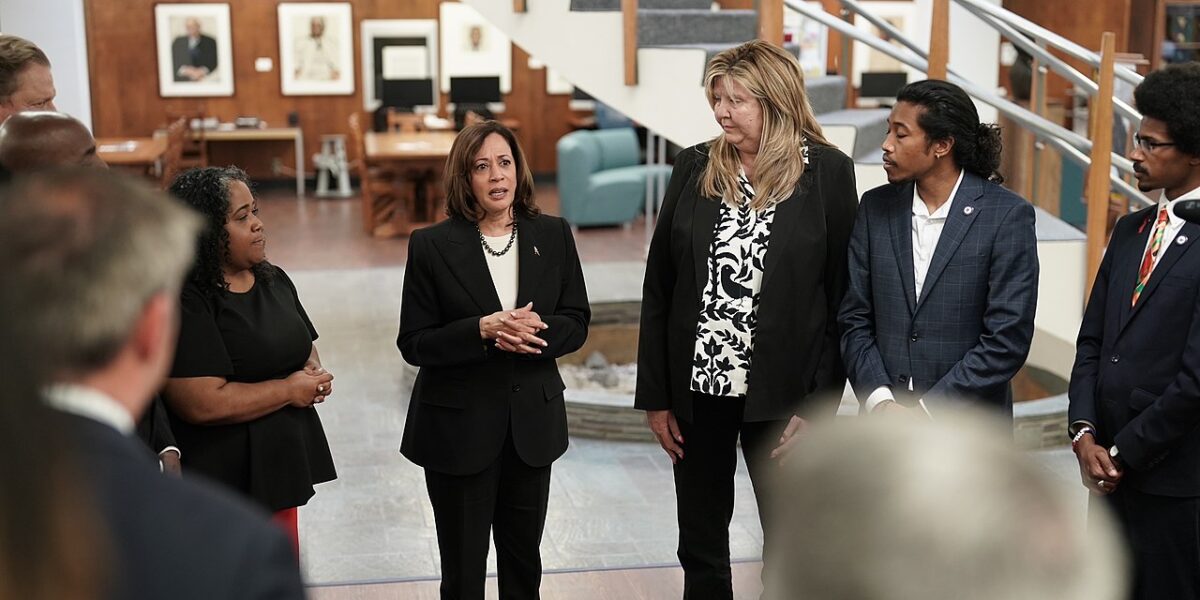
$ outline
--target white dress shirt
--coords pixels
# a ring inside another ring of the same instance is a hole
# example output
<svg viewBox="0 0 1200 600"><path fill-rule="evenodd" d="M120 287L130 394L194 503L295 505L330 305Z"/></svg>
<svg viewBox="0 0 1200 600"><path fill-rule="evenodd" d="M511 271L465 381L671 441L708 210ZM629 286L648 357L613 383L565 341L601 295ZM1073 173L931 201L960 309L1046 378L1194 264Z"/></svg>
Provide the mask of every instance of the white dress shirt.
<svg viewBox="0 0 1200 600"><path fill-rule="evenodd" d="M1160 198L1158 205L1160 211L1164 205L1168 207L1168 223L1164 234L1162 243L1155 257L1154 267L1158 264L1169 247L1176 242L1182 228L1186 224L1185 220L1175 214L1174 208L1180 201L1200 199L1200 188L1196 188L1169 202L1164 198ZM1153 228L1158 216L1157 211L1151 218L1147 227L1152 228L1142 255L1144 257L1145 253L1153 242Z"/></svg>
<svg viewBox="0 0 1200 600"><path fill-rule="evenodd" d="M93 388L71 384L56 384L46 389L44 394L47 403L57 410L92 420L109 426L124 435L133 435L135 427L134 419L127 409L109 396Z"/></svg>
<svg viewBox="0 0 1200 600"><path fill-rule="evenodd" d="M927 206L920 196L916 184L913 185L913 193L911 227L914 275L915 298L920 299L927 274L954 200L964 177L964 171L960 170L957 180L947 200L934 213L930 214ZM865 403L866 412L870 412L881 402L894 400L894 395L889 386L880 386L869 395ZM911 376L908 382L909 391L915 389Z"/></svg>

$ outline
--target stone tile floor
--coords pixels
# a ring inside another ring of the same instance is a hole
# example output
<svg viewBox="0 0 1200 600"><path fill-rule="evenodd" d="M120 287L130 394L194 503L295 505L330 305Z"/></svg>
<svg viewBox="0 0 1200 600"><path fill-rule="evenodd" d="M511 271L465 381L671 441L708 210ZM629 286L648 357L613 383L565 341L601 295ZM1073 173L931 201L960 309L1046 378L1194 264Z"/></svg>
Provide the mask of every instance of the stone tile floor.
<svg viewBox="0 0 1200 600"><path fill-rule="evenodd" d="M336 376L334 396L319 408L339 471L339 480L319 486L315 498L300 513L304 570L311 583L433 578L439 571L432 513L426 497L421 470L397 453L410 389L395 342L403 270L396 267L305 271L283 263L298 286L301 298L321 335L318 345L326 365ZM542 548L545 570L579 569L675 563L676 528L669 460L656 445L573 438L567 454L554 465L548 521ZM588 286L594 301L629 299L640 295L641 263L586 263ZM761 552L761 533L748 479L742 464L736 481L737 505L731 529L732 558L753 559ZM1077 483L1073 459L1068 450L1051 450L1032 454L1067 485L1079 490L1081 516L1085 497Z"/></svg>

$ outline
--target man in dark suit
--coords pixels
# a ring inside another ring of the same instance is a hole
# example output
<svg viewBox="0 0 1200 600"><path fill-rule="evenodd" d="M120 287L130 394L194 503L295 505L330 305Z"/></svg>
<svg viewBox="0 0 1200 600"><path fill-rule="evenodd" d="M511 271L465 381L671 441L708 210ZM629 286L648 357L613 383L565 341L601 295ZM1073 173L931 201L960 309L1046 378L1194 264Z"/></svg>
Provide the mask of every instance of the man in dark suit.
<svg viewBox="0 0 1200 600"><path fill-rule="evenodd" d="M1151 73L1135 91L1135 101L1143 116L1131 157L1141 191L1163 190L1159 203L1118 220L1091 292L1078 337L1076 359L1070 382L1070 429L1084 484L1094 495L1093 503L1105 503L1115 512L1126 533L1135 568L1135 599L1200 598L1200 427L1200 290L1200 250L1194 249L1200 236L1200 225L1184 222L1172 209L1180 200L1200 198L1200 63L1186 63Z"/></svg>
<svg viewBox="0 0 1200 600"><path fill-rule="evenodd" d="M175 81L180 82L199 81L211 74L217 67L218 61L216 40L210 36L202 34L199 20L194 17L188 17L185 23L186 35L177 37L173 40L172 47L173 70Z"/></svg>
<svg viewBox="0 0 1200 600"><path fill-rule="evenodd" d="M104 556L111 584L104 597L125 599L180 598L304 598L294 553L282 533L247 506L197 481L173 479L161 475L152 455L133 436L134 424L160 386L171 361L178 317L177 295L200 226L197 219L168 198L133 181L100 169L37 172L15 182L0 199L0 256L7 280L0 293L0 334L19 341L50 371L45 400L63 414L84 475L82 486L107 537L109 552Z"/></svg>
<svg viewBox="0 0 1200 600"><path fill-rule="evenodd" d="M999 129L980 123L973 102L959 87L943 81L929 80L909 84L898 95L882 150L889 183L864 194L849 246L850 286L838 317L843 328L842 353L850 380L865 412L912 407L935 413L939 402L973 401L991 407L1011 418L1010 381L1027 358L1033 333L1039 271L1032 205L997 184L1000 147Z"/></svg>

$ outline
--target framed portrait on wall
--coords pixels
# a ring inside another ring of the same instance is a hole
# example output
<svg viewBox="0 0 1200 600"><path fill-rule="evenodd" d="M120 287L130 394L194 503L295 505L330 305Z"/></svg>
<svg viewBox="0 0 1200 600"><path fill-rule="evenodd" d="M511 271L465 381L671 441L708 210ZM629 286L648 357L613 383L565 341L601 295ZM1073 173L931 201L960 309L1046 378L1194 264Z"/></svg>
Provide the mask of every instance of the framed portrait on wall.
<svg viewBox="0 0 1200 600"><path fill-rule="evenodd" d="M230 96L234 93L232 58L232 41L229 4L155 4L156 39L160 95L164 97Z"/></svg>
<svg viewBox="0 0 1200 600"><path fill-rule="evenodd" d="M492 25L470 5L459 2L443 2L439 6L442 52L441 90L446 93L452 92L451 79L463 77L498 77L501 94L511 92L511 41L497 28Z"/></svg>
<svg viewBox="0 0 1200 600"><path fill-rule="evenodd" d="M434 19L368 19L361 22L360 29L362 60L363 104L365 110L374 111L385 102L385 88L393 92L392 96L404 96L407 91L413 98L395 97L388 101L415 106L438 106L440 94L436 82L438 78L438 22ZM424 92L416 83L427 80L428 92Z"/></svg>
<svg viewBox="0 0 1200 600"><path fill-rule="evenodd" d="M280 71L282 94L287 95L352 95L355 89L352 16L350 3L280 3L278 7L280 42Z"/></svg>

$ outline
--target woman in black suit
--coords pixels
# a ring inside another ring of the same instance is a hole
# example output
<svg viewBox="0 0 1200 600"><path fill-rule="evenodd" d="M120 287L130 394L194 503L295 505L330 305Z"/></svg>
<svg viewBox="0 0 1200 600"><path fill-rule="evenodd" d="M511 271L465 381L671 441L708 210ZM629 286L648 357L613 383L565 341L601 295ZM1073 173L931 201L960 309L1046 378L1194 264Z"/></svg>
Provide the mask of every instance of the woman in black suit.
<svg viewBox="0 0 1200 600"><path fill-rule="evenodd" d="M414 232L410 239L397 344L406 362L419 367L410 402L400 452L423 468L435 518L442 568L441 598L483 599L489 531L494 529L500 598L538 598L541 572L539 547L547 509L551 463L565 452L568 441L562 382L554 360L579 348L586 339L590 310L578 255L569 226L563 219L540 214L533 200L533 180L514 133L492 120L466 127L455 140L446 164L445 180L448 221Z"/></svg>
<svg viewBox="0 0 1200 600"><path fill-rule="evenodd" d="M857 204L852 161L825 140L804 92L802 73L794 57L769 44L757 40L719 53L710 63L703 83L722 135L683 151L677 158L650 247L643 293L635 406L646 411L650 427L673 462L680 536L678 554L685 573L685 598L732 598L728 529L733 509L736 448L739 438L755 491L764 533L764 561L768 554L771 533L763 482L771 459L781 456L810 417L834 415L844 383L835 315L847 287L846 252Z"/></svg>

